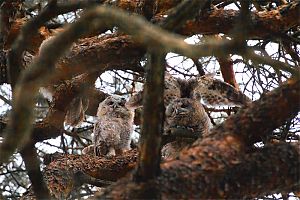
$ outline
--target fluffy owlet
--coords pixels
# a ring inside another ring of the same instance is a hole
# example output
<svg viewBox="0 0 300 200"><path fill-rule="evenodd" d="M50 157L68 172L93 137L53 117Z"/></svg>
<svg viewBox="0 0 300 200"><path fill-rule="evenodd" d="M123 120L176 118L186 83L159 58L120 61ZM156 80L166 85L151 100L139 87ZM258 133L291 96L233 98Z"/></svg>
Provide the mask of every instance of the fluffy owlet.
<svg viewBox="0 0 300 200"><path fill-rule="evenodd" d="M213 78L213 74L208 74L203 76L202 76L195 79L190 79L189 81L193 87L191 97L195 99L202 99L205 104L213 106L221 106L225 105L230 106L239 106L246 105L252 101L245 95L240 91L229 84L217 79Z"/></svg>
<svg viewBox="0 0 300 200"><path fill-rule="evenodd" d="M177 78L173 77L173 76L166 72L165 74L164 93L164 103L165 107L173 101L173 100L181 97L181 93L180 84ZM143 90L142 90L131 97L126 104L129 108L137 108L142 106L143 102Z"/></svg>
<svg viewBox="0 0 300 200"><path fill-rule="evenodd" d="M202 105L199 100L188 98L178 98L170 103L166 108L165 119L165 129L167 134L169 130L174 129L183 128L188 130L194 133L197 138L208 133L212 125L210 120ZM181 150L186 146L192 143L194 139L180 138L175 141L167 144L162 148L162 156L167 159L171 159L176 157Z"/></svg>
<svg viewBox="0 0 300 200"><path fill-rule="evenodd" d="M100 103L98 108L97 115L98 119L94 126L94 149L95 155L100 156L113 156L117 154L122 154L122 152L130 149L130 144L131 136L133 129L133 120L134 114L133 110L131 110L125 107L126 99L122 97L118 96L108 96L104 101Z"/></svg>

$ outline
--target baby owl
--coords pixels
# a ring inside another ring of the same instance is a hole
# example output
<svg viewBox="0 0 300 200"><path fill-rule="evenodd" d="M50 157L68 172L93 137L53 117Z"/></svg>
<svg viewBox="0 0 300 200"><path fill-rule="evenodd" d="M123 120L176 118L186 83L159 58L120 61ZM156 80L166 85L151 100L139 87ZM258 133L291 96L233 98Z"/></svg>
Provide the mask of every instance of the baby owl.
<svg viewBox="0 0 300 200"><path fill-rule="evenodd" d="M178 98L168 105L166 109L165 116L165 126L166 134L171 134L167 132L173 128L175 129L182 128L187 129L194 133L197 138L201 137L203 135L207 134L212 127L210 119L204 109L200 101L194 99L188 98ZM162 154L163 158L168 159L174 159L179 153L182 149L192 143L195 139L185 138L177 138L176 141L166 144L162 149Z"/></svg>
<svg viewBox="0 0 300 200"><path fill-rule="evenodd" d="M97 115L98 119L94 126L94 151L95 155L100 156L114 156L117 154L121 154L125 151L130 149L131 136L133 129L133 122L134 114L133 110L131 110L125 107L126 99L120 96L115 95L107 97L104 101L100 103L98 108Z"/></svg>

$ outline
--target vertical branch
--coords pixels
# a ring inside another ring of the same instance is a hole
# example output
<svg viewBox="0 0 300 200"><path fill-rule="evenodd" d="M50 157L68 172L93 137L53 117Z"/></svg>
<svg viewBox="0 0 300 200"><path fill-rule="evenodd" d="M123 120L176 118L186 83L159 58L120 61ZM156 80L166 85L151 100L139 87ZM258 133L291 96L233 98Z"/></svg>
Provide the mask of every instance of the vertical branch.
<svg viewBox="0 0 300 200"><path fill-rule="evenodd" d="M48 189L43 179L43 176L40 170L40 161L38 160L38 156L33 144L27 144L20 152L25 164L26 169L34 191L35 196L36 194L37 199L50 199L50 194Z"/></svg>
<svg viewBox="0 0 300 200"><path fill-rule="evenodd" d="M164 77L165 65L165 54L158 47L154 49L157 52L151 52L148 62L147 69L146 82L144 87L143 120L141 136L140 141L141 145L140 154L137 170L135 175L136 181L144 181L155 178L160 172L160 162L161 134L163 130L164 107L163 100ZM168 17L164 21L160 23L161 27L168 30L177 30L188 20L194 18L199 11L201 7L203 7L207 1L189 0L185 0L170 12ZM153 198L155 194L149 194Z"/></svg>
<svg viewBox="0 0 300 200"><path fill-rule="evenodd" d="M200 76L201 76L205 75L204 67L203 66L199 60L197 59L193 59L194 65L195 65Z"/></svg>
<svg viewBox="0 0 300 200"><path fill-rule="evenodd" d="M217 57L217 59L219 63L222 75L223 78L226 83L228 83L234 87L239 90L239 86L235 78L235 74L233 68L233 62L230 56L229 55L225 57Z"/></svg>
<svg viewBox="0 0 300 200"><path fill-rule="evenodd" d="M0 44L1 48L3 48L5 43L7 40L7 38L9 30L11 27L12 22L16 20L17 14L20 10L20 9L22 2L21 0L16 0L18 1L0 1Z"/></svg>
<svg viewBox="0 0 300 200"><path fill-rule="evenodd" d="M165 53L159 52L152 52L148 58L146 80L145 87L144 85L143 120L142 129L140 141L141 143L140 150L140 154L137 171L136 172L136 181L145 181L151 179L155 177L159 174L160 170L159 166L160 162L161 134L163 130L164 107L163 94L164 84L165 60Z"/></svg>
<svg viewBox="0 0 300 200"><path fill-rule="evenodd" d="M231 55L226 55L222 57L221 56L217 56L216 58L219 63L222 75L223 78L226 83L228 83L234 87L239 90L239 86L235 78L235 74L233 68L233 62L230 56ZM222 39L220 35L216 35L214 36L216 40L220 40L221 41Z"/></svg>

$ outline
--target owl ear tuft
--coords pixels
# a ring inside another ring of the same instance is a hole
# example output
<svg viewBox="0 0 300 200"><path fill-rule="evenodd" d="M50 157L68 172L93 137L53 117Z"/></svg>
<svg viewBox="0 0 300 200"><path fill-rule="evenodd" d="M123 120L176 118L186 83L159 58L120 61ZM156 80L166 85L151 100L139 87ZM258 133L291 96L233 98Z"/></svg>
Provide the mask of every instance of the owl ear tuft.
<svg viewBox="0 0 300 200"><path fill-rule="evenodd" d="M125 103L125 107L131 109L135 109L141 107L143 104L143 90L138 92L137 93L130 97L128 101Z"/></svg>

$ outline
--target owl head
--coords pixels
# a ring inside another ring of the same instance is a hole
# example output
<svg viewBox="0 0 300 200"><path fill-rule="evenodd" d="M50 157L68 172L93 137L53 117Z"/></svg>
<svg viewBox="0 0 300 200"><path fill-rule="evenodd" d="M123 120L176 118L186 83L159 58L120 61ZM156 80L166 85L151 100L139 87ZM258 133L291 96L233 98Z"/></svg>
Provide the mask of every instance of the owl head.
<svg viewBox="0 0 300 200"><path fill-rule="evenodd" d="M195 100L187 98L180 98L176 99L169 104L166 109L166 119L179 120L185 120L189 118L196 110L195 104Z"/></svg>
<svg viewBox="0 0 300 200"><path fill-rule="evenodd" d="M117 95L114 95L107 97L105 100L100 103L98 108L97 115L98 117L102 117L106 116L111 117L116 117L123 118L130 117L132 112L132 111L125 107L126 101L127 100L123 97Z"/></svg>
<svg viewBox="0 0 300 200"><path fill-rule="evenodd" d="M173 100L181 97L181 88L179 80L167 72L165 73L164 90L164 105L166 106L170 104ZM130 108L135 109L142 106L143 104L143 91L144 90L140 91L131 97L126 104L127 107Z"/></svg>

